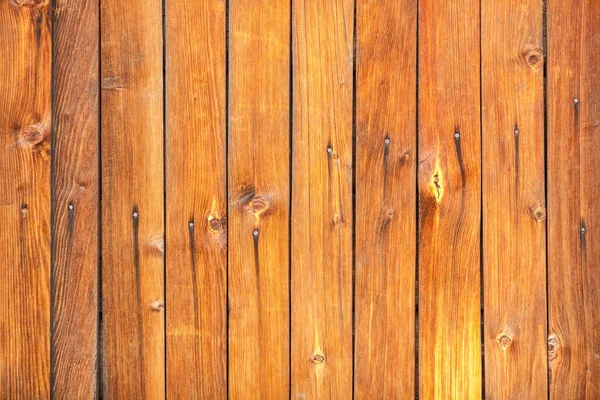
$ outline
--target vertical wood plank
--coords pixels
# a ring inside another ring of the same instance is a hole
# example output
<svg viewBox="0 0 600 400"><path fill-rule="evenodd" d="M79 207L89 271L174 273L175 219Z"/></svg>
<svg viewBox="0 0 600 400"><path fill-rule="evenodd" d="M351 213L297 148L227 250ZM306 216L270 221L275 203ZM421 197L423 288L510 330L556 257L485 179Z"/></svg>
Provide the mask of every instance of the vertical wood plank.
<svg viewBox="0 0 600 400"><path fill-rule="evenodd" d="M259 398L288 398L290 393L289 380L289 185L290 44L290 0L250 1L232 0L230 4L229 133L228 153L229 173L229 214L228 238L230 319L229 324L229 392L232 399Z"/></svg>
<svg viewBox="0 0 600 400"><path fill-rule="evenodd" d="M227 394L227 279L226 165L225 140L225 47L225 1L187 2L168 1L166 5L167 115L167 197L166 239L168 246L166 270L167 298L167 397L186 399L208 398L213 399L226 398Z"/></svg>
<svg viewBox="0 0 600 400"><path fill-rule="evenodd" d="M546 310L546 227L544 156L544 132L542 22L543 9L541 0L513 1L483 0L481 10L482 72L483 230L483 258L484 292L485 393L488 398L547 398Z"/></svg>
<svg viewBox="0 0 600 400"><path fill-rule="evenodd" d="M54 5L53 46L53 124L52 195L53 199L52 222L52 320L51 335L52 373L51 391L53 398L93 398L96 394L98 303L98 257L99 175L98 171L99 119L98 108L99 88L99 2L94 2L55 0Z"/></svg>
<svg viewBox="0 0 600 400"><path fill-rule="evenodd" d="M356 270L355 395L356 399L399 398L414 398L415 336L416 183L416 58L417 2L413 0L391 1L357 0L357 74L356 127L357 133L356 180Z"/></svg>
<svg viewBox="0 0 600 400"><path fill-rule="evenodd" d="M0 64L0 91L2 98L0 109L0 246L0 290L6 301L0 312L0 395L13 399L48 398L50 388L50 353L49 348L50 314L50 191L51 69L51 21L49 1L22 1L13 0L0 2L0 46L2 53Z"/></svg>
<svg viewBox="0 0 600 400"><path fill-rule="evenodd" d="M126 6L120 0L102 0L101 6L102 152L102 246L103 329L105 392L106 398L140 398L155 399L164 398L164 315L159 304L164 302L163 263L163 74L162 33L162 4L160 0L128 2Z"/></svg>
<svg viewBox="0 0 600 400"><path fill-rule="evenodd" d="M352 152L353 22L354 5L352 0L320 1L292 1L293 92L292 243L292 398L352 398L352 389Z"/></svg>
<svg viewBox="0 0 600 400"><path fill-rule="evenodd" d="M424 0L419 2L419 234L419 389L420 399L473 398L481 396L482 383L480 325L480 118L480 78L479 3L467 0Z"/></svg>
<svg viewBox="0 0 600 400"><path fill-rule="evenodd" d="M600 79L600 3L592 0L561 0L548 2L548 123L548 199L549 225L548 248L549 276L549 329L548 352L551 370L550 399L595 399L600 397L600 364L598 359L600 338L600 316L598 312L600 305L600 239L600 212L597 206L600 188L594 181L600 168L600 95L598 89Z"/></svg>

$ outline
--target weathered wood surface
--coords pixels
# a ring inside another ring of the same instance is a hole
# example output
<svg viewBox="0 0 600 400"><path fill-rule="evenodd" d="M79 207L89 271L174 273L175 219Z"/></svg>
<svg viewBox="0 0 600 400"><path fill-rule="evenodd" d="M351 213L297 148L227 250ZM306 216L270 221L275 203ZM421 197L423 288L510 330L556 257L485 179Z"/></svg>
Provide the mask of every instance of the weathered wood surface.
<svg viewBox="0 0 600 400"><path fill-rule="evenodd" d="M167 326L167 397L186 399L202 398L223 399L227 396L227 234L225 119L226 69L225 2L167 2L166 9L166 139L166 239L168 250L166 254Z"/></svg>
<svg viewBox="0 0 600 400"><path fill-rule="evenodd" d="M163 127L163 59L162 4L160 0L128 2L127 7L117 0L101 0L101 45L102 213L102 305L103 394L107 398L137 398L158 399L164 397L165 376L164 315L161 305L164 301L164 280Z"/></svg>
<svg viewBox="0 0 600 400"><path fill-rule="evenodd" d="M94 398L97 389L98 345L98 318L99 204L99 61L99 2L72 1L56 0L53 6L53 90L52 213L52 247L51 352L52 356L51 375L51 391L53 398L61 399L74 398Z"/></svg>
<svg viewBox="0 0 600 400"><path fill-rule="evenodd" d="M206 2L83 0L5 0L0 7L0 292L5 300L0 316L0 399L81 398L295 398L407 398L434 399L511 398L594 399L600 397L599 318L600 212L596 210L600 113L600 5L595 0L441 0L223 1Z"/></svg>
<svg viewBox="0 0 600 400"><path fill-rule="evenodd" d="M356 158L356 262L355 313L356 317L354 366L355 370L355 399L400 398L413 398L415 381L415 327L416 213L416 146L417 2L413 0L393 1L358 0L357 5Z"/></svg>
<svg viewBox="0 0 600 400"><path fill-rule="evenodd" d="M352 398L352 238L353 216L352 193L352 152L353 22L353 2L348 0L327 1L308 0L303 2L293 2L292 23L293 86L292 173L292 238L291 287L292 325L291 360L292 398Z"/></svg>
<svg viewBox="0 0 600 400"><path fill-rule="evenodd" d="M419 3L419 93L418 97L419 121L418 155L419 215L419 268L418 272L419 292L418 318L419 336L419 399L475 398L481 396L482 383L480 312L480 183L481 178L480 93L480 76L479 3L466 0L424 0Z"/></svg>
<svg viewBox="0 0 600 400"><path fill-rule="evenodd" d="M482 158L483 244L485 376L485 393L487 398L523 398L538 399L547 397L546 313L546 219L545 198L543 65L544 59L542 37L542 2L538 0L514 2L498 0L485 0L481 2L482 84Z"/></svg>
<svg viewBox="0 0 600 400"><path fill-rule="evenodd" d="M247 1L232 1L230 5L229 98L229 140L228 144L229 198L228 210L229 354L229 394L232 399L259 398L288 398L290 390L290 297L289 288L290 150L290 2L286 0L274 0L267 3L257 0Z"/></svg>
<svg viewBox="0 0 600 400"><path fill-rule="evenodd" d="M550 399L595 399L600 397L600 348L600 316L597 311L600 306L600 240L600 212L597 205L600 190L594 179L600 169L600 93L598 89L600 81L600 3L592 0L577 1L564 0L548 3L547 15L548 25L548 58L547 101L548 119L547 142L548 172L548 265L549 323L548 354L551 370Z"/></svg>
<svg viewBox="0 0 600 400"><path fill-rule="evenodd" d="M51 15L49 2L1 1L0 6L0 97L0 206L0 292L4 299L0 314L0 396L14 399L48 398L50 390L50 249L51 191L50 187L51 99Z"/></svg>

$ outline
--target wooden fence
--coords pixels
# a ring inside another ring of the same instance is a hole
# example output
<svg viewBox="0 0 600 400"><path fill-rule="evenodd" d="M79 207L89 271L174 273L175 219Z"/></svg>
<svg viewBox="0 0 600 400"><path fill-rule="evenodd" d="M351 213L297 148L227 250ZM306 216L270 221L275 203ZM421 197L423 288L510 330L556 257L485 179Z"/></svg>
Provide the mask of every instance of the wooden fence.
<svg viewBox="0 0 600 400"><path fill-rule="evenodd" d="M600 399L600 184L600 3L595 0L395 0L0 0L0 337L0 399L224 399L392 399Z"/></svg>

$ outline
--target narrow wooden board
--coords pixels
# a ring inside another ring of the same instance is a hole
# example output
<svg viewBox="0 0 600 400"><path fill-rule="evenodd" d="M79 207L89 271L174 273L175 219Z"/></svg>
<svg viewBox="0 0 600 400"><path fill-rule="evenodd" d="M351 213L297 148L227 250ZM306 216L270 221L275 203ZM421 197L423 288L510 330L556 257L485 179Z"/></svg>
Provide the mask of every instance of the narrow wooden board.
<svg viewBox="0 0 600 400"><path fill-rule="evenodd" d="M292 229L292 372L292 398L352 398L352 236L353 216L352 201L353 159L352 136L354 4L352 0L318 1L320 0L293 1L292 20L293 88L293 108Z"/></svg>
<svg viewBox="0 0 600 400"><path fill-rule="evenodd" d="M101 0L102 151L102 271L104 374L105 380L103 394L108 398L133 398L159 399L165 396L164 312L163 261L164 254L163 226L163 84L162 5L160 0L128 2L126 7L119 0Z"/></svg>
<svg viewBox="0 0 600 400"><path fill-rule="evenodd" d="M356 169L356 311L355 354L355 399L414 398L415 372L415 328L416 192L416 109L417 4L415 0L390 1L358 0L357 5L357 30Z"/></svg>
<svg viewBox="0 0 600 400"><path fill-rule="evenodd" d="M485 380L486 398L521 398L538 399L547 397L546 310L546 227L544 155L544 109L542 21L543 9L541 0L512 1L484 0L481 7L482 77L482 160L483 241Z"/></svg>
<svg viewBox="0 0 600 400"><path fill-rule="evenodd" d="M2 55L0 62L0 91L2 98L0 105L0 255L0 289L5 301L0 313L0 396L13 399L47 398L50 392L50 199L51 83L51 18L49 1L8 0L0 2L0 47Z"/></svg>
<svg viewBox="0 0 600 400"><path fill-rule="evenodd" d="M96 394L98 302L99 202L99 2L55 0L54 4L53 41L53 129L52 190L52 318L51 337L52 371L51 392L53 398L93 398Z"/></svg>
<svg viewBox="0 0 600 400"><path fill-rule="evenodd" d="M480 149L480 76L479 3L467 0L424 0L419 2L419 165L418 169L419 193L419 384L420 399L476 398L482 395L480 312Z"/></svg>
<svg viewBox="0 0 600 400"><path fill-rule="evenodd" d="M229 177L228 245L229 271L229 394L232 399L261 398L288 398L290 393L289 379L289 250L290 184L289 180L290 46L290 0L274 0L267 3L259 0L230 2L229 137L228 149Z"/></svg>
<svg viewBox="0 0 600 400"><path fill-rule="evenodd" d="M227 259L225 112L226 77L225 2L175 2L166 2L166 28L167 148L166 240L168 244L166 271L167 299L167 397L186 399L225 399L227 395Z"/></svg>
<svg viewBox="0 0 600 400"><path fill-rule="evenodd" d="M559 0L548 3L548 120L548 213L549 217L548 252L549 274L549 329L548 350L551 372L550 399L600 399L600 363L598 359L600 338L600 316L598 312L600 305L600 211L597 206L600 188L595 182L600 166L600 94L598 90L600 80L600 3L594 0L575 1Z"/></svg>

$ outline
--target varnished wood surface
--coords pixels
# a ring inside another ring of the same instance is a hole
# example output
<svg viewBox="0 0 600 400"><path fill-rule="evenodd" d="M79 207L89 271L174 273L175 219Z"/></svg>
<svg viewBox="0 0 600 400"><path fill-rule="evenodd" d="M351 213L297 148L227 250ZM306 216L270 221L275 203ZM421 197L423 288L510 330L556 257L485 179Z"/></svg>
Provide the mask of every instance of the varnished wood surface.
<svg viewBox="0 0 600 400"><path fill-rule="evenodd" d="M12 399L28 399L47 398L50 393L50 252L51 218L50 198L51 146L51 48L52 20L50 4L44 1L1 1L0 6L0 94L0 169L2 177L0 182L0 293L4 299L0 314L0 396Z"/></svg>
<svg viewBox="0 0 600 400"><path fill-rule="evenodd" d="M548 181L548 268L549 320L548 355L550 362L550 399L576 398L581 399L594 399L600 397L600 362L598 344L600 340L600 318L597 312L600 302L600 243L598 233L600 229L600 213L596 204L600 192L593 179L600 167L600 142L598 136L600 132L600 94L597 89L600 81L600 2L586 1L562 1L549 3L547 10L548 32L548 61L547 100L548 120L547 143Z"/></svg>
<svg viewBox="0 0 600 400"><path fill-rule="evenodd" d="M542 24L543 10L541 1L510 2L487 0L482 2L482 160L483 244L485 376L485 393L487 398L546 398L548 394L546 340L546 209L545 202L543 49Z"/></svg>
<svg viewBox="0 0 600 400"><path fill-rule="evenodd" d="M229 346L229 396L233 399L286 399L290 392L290 288L289 280L290 158L290 46L290 2L286 0L260 1L235 1L230 2L229 29L230 38L229 67L228 216Z"/></svg>
<svg viewBox="0 0 600 400"><path fill-rule="evenodd" d="M210 2L83 0L6 0L0 3L0 290L0 399L140 398L407 399L594 399L600 396L598 285L600 215L597 210L599 155L600 6L594 0L457 0L331 0L218 0Z"/></svg>
<svg viewBox="0 0 600 400"><path fill-rule="evenodd" d="M103 356L102 387L104 398L133 398L156 399L164 398L165 373L164 300L164 271L163 116L163 61L162 2L158 0L129 2L125 8L119 0L101 0L101 111L102 147L101 151L102 171L102 348Z"/></svg>
<svg viewBox="0 0 600 400"><path fill-rule="evenodd" d="M355 399L391 398L413 398L415 385L415 342L416 232L416 165L417 149L416 112L417 42L417 2L413 0L385 1L362 0L357 2L356 161L356 264L355 311L356 315L354 364L355 372Z"/></svg>
<svg viewBox="0 0 600 400"><path fill-rule="evenodd" d="M226 69L225 3L216 1L205 4L201 2L167 2L166 17L166 82L167 96L166 155L166 240L169 250L166 255L167 325L167 397L186 399L225 399L227 394L227 233L225 119Z"/></svg>
<svg viewBox="0 0 600 400"><path fill-rule="evenodd" d="M292 41L293 72L292 183L292 228L291 289L292 325L291 360L292 398L352 398L352 232L353 224L352 189L352 155L353 3L347 0L328 1L308 0L304 2L293 2Z"/></svg>
<svg viewBox="0 0 600 400"><path fill-rule="evenodd" d="M420 399L475 398L481 396L482 381L480 309L481 147L480 118L480 69L479 6L475 2L459 0L419 1L419 81L418 110L419 132L418 143L419 231L418 266L419 390Z"/></svg>
<svg viewBox="0 0 600 400"><path fill-rule="evenodd" d="M54 399L77 398L93 398L97 389L98 345L98 295L99 203L99 90L99 2L78 1L55 1L53 12L53 101L52 216L52 267L51 352L52 356L51 375L51 392Z"/></svg>

